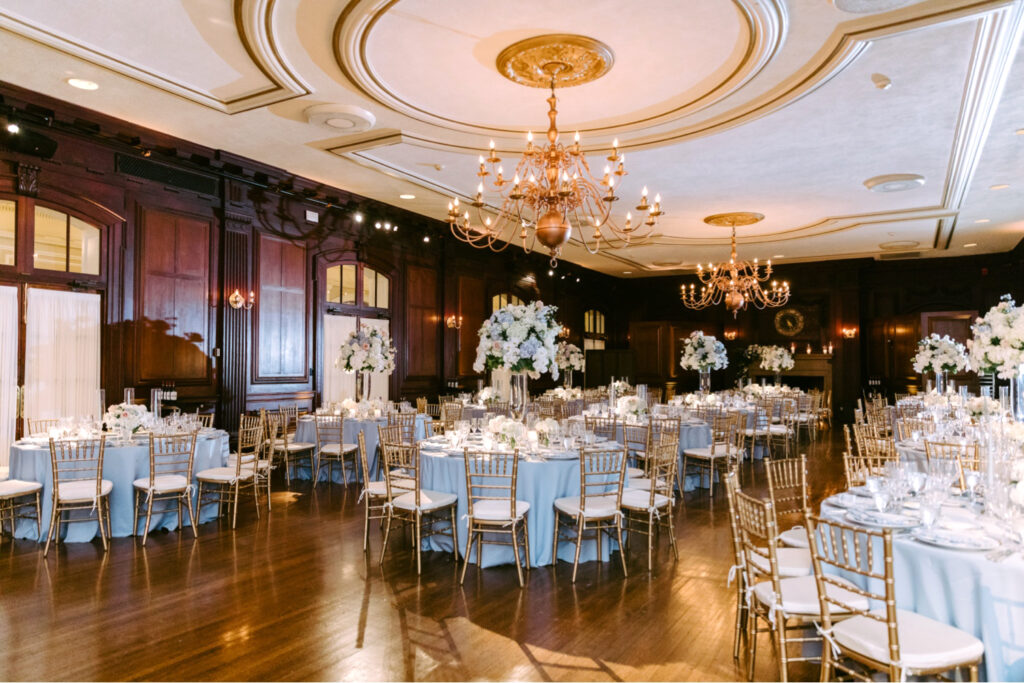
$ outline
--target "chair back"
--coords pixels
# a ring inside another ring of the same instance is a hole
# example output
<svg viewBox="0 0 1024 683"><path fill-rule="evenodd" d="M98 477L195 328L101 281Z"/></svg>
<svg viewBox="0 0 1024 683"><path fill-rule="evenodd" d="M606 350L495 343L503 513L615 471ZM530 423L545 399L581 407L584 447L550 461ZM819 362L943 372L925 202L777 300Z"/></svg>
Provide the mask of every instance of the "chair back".
<svg viewBox="0 0 1024 683"><path fill-rule="evenodd" d="M297 424L297 421L300 414L299 407L296 403L296 405L284 406L280 407L279 411L283 418L288 429L293 430Z"/></svg>
<svg viewBox="0 0 1024 683"><path fill-rule="evenodd" d="M59 427L60 419L39 419L25 418L26 426L26 434L46 434L52 429Z"/></svg>
<svg viewBox="0 0 1024 683"><path fill-rule="evenodd" d="M407 443L415 443L415 438L417 413L392 413L388 415L387 422L388 426L398 426L400 429L402 442Z"/></svg>
<svg viewBox="0 0 1024 683"><path fill-rule="evenodd" d="M962 490L966 488L966 478L964 472L965 464L969 470L980 471L981 459L979 453L979 447L977 443L962 444L958 443L948 443L925 440L925 452L929 466L934 461L951 461L956 463L957 471L959 478L959 484Z"/></svg>
<svg viewBox="0 0 1024 683"><path fill-rule="evenodd" d="M905 440L913 438L914 432L919 432L919 437L933 434L936 429L936 424L933 420L929 420L909 417L904 417L897 419L894 423L894 435L896 440Z"/></svg>
<svg viewBox="0 0 1024 683"><path fill-rule="evenodd" d="M196 432L157 436L150 433L149 446L150 472L149 478L151 489L155 487L155 480L157 476L174 475L183 476L189 485L192 481L192 474L196 441Z"/></svg>
<svg viewBox="0 0 1024 683"><path fill-rule="evenodd" d="M760 500L741 491L735 491L734 498L741 541L746 587L752 587L766 579L771 581L775 596L782 596L779 573L777 541L778 531L774 507L770 500Z"/></svg>
<svg viewBox="0 0 1024 683"><path fill-rule="evenodd" d="M622 426L625 447L631 453L646 453L651 442L650 427L650 422L641 425L633 424L623 421Z"/></svg>
<svg viewBox="0 0 1024 683"><path fill-rule="evenodd" d="M752 430L755 435L765 435L769 433L772 417L773 403L769 400L761 400L754 406L753 413Z"/></svg>
<svg viewBox="0 0 1024 683"><path fill-rule="evenodd" d="M518 449L512 452L493 452L465 449L464 454L467 492L467 504L469 517L474 515L474 505L493 500L502 508L507 508L509 520L515 519L518 461Z"/></svg>
<svg viewBox="0 0 1024 683"><path fill-rule="evenodd" d="M615 416L609 417L595 417L588 416L584 417L586 430L592 432L597 436L612 441L618 440L617 429L617 419Z"/></svg>
<svg viewBox="0 0 1024 683"><path fill-rule="evenodd" d="M511 405L509 401L492 401L487 404L487 413L493 416L502 416L511 417Z"/></svg>
<svg viewBox="0 0 1024 683"><path fill-rule="evenodd" d="M441 410L442 406L439 404L427 404L425 412L429 416L435 419L439 420L441 416Z"/></svg>
<svg viewBox="0 0 1024 683"><path fill-rule="evenodd" d="M416 397L416 412L421 414L427 412L427 399L424 397Z"/></svg>
<svg viewBox="0 0 1024 683"><path fill-rule="evenodd" d="M726 492L729 509L729 516L734 558L734 563L730 573L730 580L734 572L738 572L745 582L744 565L744 551L741 532L739 526L738 506L735 499L740 490L738 479L738 474L735 470L731 470L725 475Z"/></svg>
<svg viewBox="0 0 1024 683"><path fill-rule="evenodd" d="M415 504L418 509L420 505L420 455L418 445L392 442L385 442L381 440L381 449L385 462L384 472L388 502L393 502L396 498L409 493L414 493Z"/></svg>
<svg viewBox="0 0 1024 683"><path fill-rule="evenodd" d="M101 494L102 474L106 436L102 435L96 438L74 439L49 439L53 488L55 495L59 484L80 481L94 481L96 488L96 498Z"/></svg>
<svg viewBox="0 0 1024 683"><path fill-rule="evenodd" d="M264 448L272 454L274 447L274 442L277 437L277 432L280 428L280 422L276 420L269 423L270 433L265 432L265 425L259 422L244 424L240 424L238 435L237 457L234 458L236 474L237 477L244 466L255 467L255 463L259 460Z"/></svg>
<svg viewBox="0 0 1024 683"><path fill-rule="evenodd" d="M797 458L771 459L765 463L769 490L769 496L777 515L782 514L802 513L807 507L808 501L808 492L806 462L806 455L802 454Z"/></svg>
<svg viewBox="0 0 1024 683"><path fill-rule="evenodd" d="M343 438L344 417L332 415L317 415L315 418L315 423L317 446L318 453L323 446L330 444L343 444Z"/></svg>
<svg viewBox="0 0 1024 683"><path fill-rule="evenodd" d="M681 418L677 417L651 417L649 421L649 432L650 446L661 444L668 442L674 442L678 448L679 437L681 428Z"/></svg>
<svg viewBox="0 0 1024 683"><path fill-rule="evenodd" d="M404 439L405 433L402 425L378 425L379 443L383 446L384 443L390 444L413 445L415 441Z"/></svg>
<svg viewBox="0 0 1024 683"><path fill-rule="evenodd" d="M866 484L868 477L884 475L886 464L890 462L898 462L898 454L876 456L872 455L863 456L844 454L844 468L848 487L861 486Z"/></svg>
<svg viewBox="0 0 1024 683"><path fill-rule="evenodd" d="M678 441L664 440L652 445L648 459L648 475L650 479L649 491L650 495L649 506L652 509L656 507L655 502L658 495L664 496L674 503L674 489L678 464Z"/></svg>
<svg viewBox="0 0 1024 683"><path fill-rule="evenodd" d="M878 436L862 436L859 441L859 454L863 456L894 458L898 457L893 438Z"/></svg>
<svg viewBox="0 0 1024 683"><path fill-rule="evenodd" d="M617 515L621 507L621 500L625 471L627 450L623 447L617 446L612 448L600 449L580 449L580 509L586 511L596 507L613 509Z"/></svg>
<svg viewBox="0 0 1024 683"><path fill-rule="evenodd" d="M454 430L454 423L462 419L463 407L463 403L452 401L441 403L441 416L440 418L443 423L445 430Z"/></svg>
<svg viewBox="0 0 1024 683"><path fill-rule="evenodd" d="M369 461L367 451L365 439L365 434L363 430L359 430L357 437L358 453L364 489L371 480L370 475Z"/></svg>
<svg viewBox="0 0 1024 683"><path fill-rule="evenodd" d="M193 416L193 418L197 424L204 428L213 428L214 426L215 413L200 413L197 411Z"/></svg>

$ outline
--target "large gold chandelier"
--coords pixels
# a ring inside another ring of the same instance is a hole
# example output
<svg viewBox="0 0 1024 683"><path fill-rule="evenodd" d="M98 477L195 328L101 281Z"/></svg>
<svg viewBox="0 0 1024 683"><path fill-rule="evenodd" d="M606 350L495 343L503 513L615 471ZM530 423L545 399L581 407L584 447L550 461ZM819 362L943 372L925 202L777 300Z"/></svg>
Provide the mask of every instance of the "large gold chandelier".
<svg viewBox="0 0 1024 683"><path fill-rule="evenodd" d="M685 306L692 309L701 309L724 302L727 310L735 316L750 303L759 309L781 306L788 302L790 295L789 283L785 281L780 284L773 280L768 290L760 285L771 277L772 271L771 260L767 261L766 267L762 267L755 258L753 262L738 260L736 246L736 226L751 225L764 219L763 214L744 212L736 212L708 216L703 221L710 225L731 227L731 256L729 262L716 265L708 264L706 270L698 263L697 274L702 285L698 293L691 282L688 290L685 284L681 286L681 297Z"/></svg>
<svg viewBox="0 0 1024 683"><path fill-rule="evenodd" d="M613 61L611 50L601 42L581 36L549 35L524 40L507 47L496 60L500 73L523 85L550 87L547 144L534 145L532 132L527 134L527 147L509 179L491 141L487 158L480 156L477 191L470 204L476 211L474 219L455 197L449 205L447 220L455 237L474 246L501 252L518 237L526 253L534 250L538 243L549 250L553 267L576 226L583 246L594 255L600 250L602 240L615 239L627 245L641 243L652 235L658 217L662 215L659 194L649 203L647 187L643 187L635 219L630 211L620 227L611 216L612 205L621 198L616 195L616 186L627 173L616 138L600 179L592 174L577 131L570 146L559 143L555 89L557 85L569 86L589 82L606 73ZM485 199L485 184L499 195L493 206Z"/></svg>

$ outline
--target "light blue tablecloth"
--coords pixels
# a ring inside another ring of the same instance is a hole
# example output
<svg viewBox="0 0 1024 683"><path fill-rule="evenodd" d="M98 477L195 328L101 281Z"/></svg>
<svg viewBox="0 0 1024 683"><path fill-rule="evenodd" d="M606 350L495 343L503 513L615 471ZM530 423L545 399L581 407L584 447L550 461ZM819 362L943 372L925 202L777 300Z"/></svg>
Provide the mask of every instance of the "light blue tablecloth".
<svg viewBox="0 0 1024 683"><path fill-rule="evenodd" d="M109 438L104 453L103 478L112 482L113 486L110 496L111 529L113 537L125 537L133 535L132 525L134 513L134 480L149 476L149 452L147 440L140 438L137 446L114 446ZM15 444L11 447L10 478L41 482L44 486L41 494L42 516L39 540L45 541L52 512L52 471L48 446L23 444ZM193 470L194 474L202 470L225 465L229 454L228 433L218 430L197 439ZM179 527L176 505L172 509L169 503L155 503L150 531L162 528L172 530ZM79 522L67 525L64 542L89 542L99 533L96 522ZM15 532L16 538L36 538L35 520L20 519ZM196 521L202 523L216 519L217 507L206 505ZM139 523L138 533L142 534L144 514ZM158 513L156 507L168 507L168 512ZM188 525L187 512L184 523Z"/></svg>
<svg viewBox="0 0 1024 683"><path fill-rule="evenodd" d="M530 503L527 521L530 544L530 566L541 566L553 564L552 551L554 536L554 499L580 495L580 466L578 458L535 462L524 458L519 461L516 499ZM458 494L457 518L459 553L464 554L468 531L465 465L463 457L423 449L421 453L421 486L425 489ZM483 566L514 563L512 547L483 544ZM425 549L452 551L450 537L435 535L423 540ZM581 549L580 562L593 561L597 558L596 544L591 531ZM559 544L559 559L572 563L575 551L572 541ZM617 548L617 543L606 536L602 542L602 561L608 561L611 551ZM469 561L477 562L475 544ZM509 540L506 535L502 540Z"/></svg>
<svg viewBox="0 0 1024 683"><path fill-rule="evenodd" d="M345 418L343 428L343 441L348 444L357 444L359 431L363 431L366 444L369 470L373 478L379 478L377 466L379 455L378 451L379 439L378 426L387 426L387 418L362 419ZM311 415L298 419L295 442L317 444L315 420ZM424 414L418 414L416 421L415 439L419 441L426 438L426 425L430 418ZM292 477L302 480L312 479L312 473L307 464L293 467ZM347 482L356 482L363 479L358 465L354 468L347 468ZM343 483L340 465L334 464L332 476L333 483ZM326 481L328 476L328 467L321 467L319 481ZM315 459L320 455L315 452Z"/></svg>
<svg viewBox="0 0 1024 683"><path fill-rule="evenodd" d="M967 552L936 547L918 542L906 535L895 535L893 544L895 587L898 607L917 612L925 616L956 627L980 639L985 647L985 659L981 671L982 677L996 681L1024 681L1024 559L1018 554L1002 562L988 560L985 552ZM821 513L845 522L845 514L837 508L823 504ZM861 577L845 576L863 586ZM883 556L880 546L875 553L880 563ZM873 592L881 589L877 586L872 586Z"/></svg>

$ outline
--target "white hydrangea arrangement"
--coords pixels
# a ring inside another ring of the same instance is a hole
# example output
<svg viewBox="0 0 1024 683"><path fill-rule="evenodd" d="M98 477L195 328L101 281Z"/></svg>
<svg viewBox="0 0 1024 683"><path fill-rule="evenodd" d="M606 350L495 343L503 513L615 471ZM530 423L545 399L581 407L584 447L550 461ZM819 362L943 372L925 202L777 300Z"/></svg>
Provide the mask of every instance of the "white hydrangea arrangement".
<svg viewBox="0 0 1024 683"><path fill-rule="evenodd" d="M701 405L716 405L720 403L719 397L714 394L703 395L699 393L688 393L674 397L671 402L674 405L684 405L688 407L693 407Z"/></svg>
<svg viewBox="0 0 1024 683"><path fill-rule="evenodd" d="M551 446L557 439L561 432L561 426L558 421L551 418L545 418L537 421L534 426L534 430L536 433L538 443L544 446Z"/></svg>
<svg viewBox="0 0 1024 683"><path fill-rule="evenodd" d="M978 318L972 327L973 339L967 341L971 365L978 373L985 374L996 373L1001 379L1010 379L1016 377L1024 360L1024 309L1015 305L1015 301L1007 294L1002 297L1001 301L982 317Z"/></svg>
<svg viewBox="0 0 1024 683"><path fill-rule="evenodd" d="M623 394L621 393L632 391L632 387L628 381L622 380L618 380L611 383L611 388L618 394Z"/></svg>
<svg viewBox="0 0 1024 683"><path fill-rule="evenodd" d="M152 416L145 406L122 402L114 405L109 406L103 417L103 422L109 431L125 431L134 433L144 426L152 422Z"/></svg>
<svg viewBox="0 0 1024 683"><path fill-rule="evenodd" d="M794 368L794 360L789 350L777 345L752 345L748 350L748 356L755 353L760 359L760 363L759 367L763 370L775 373L777 373Z"/></svg>
<svg viewBox="0 0 1024 683"><path fill-rule="evenodd" d="M559 379L559 368L555 361L557 336L563 327L554 318L557 308L553 306L546 306L540 301L525 305L508 305L496 311L479 329L480 340L473 369L477 372L482 372L486 369L504 369L514 373L526 372L533 379L539 378L542 373L550 372L553 379Z"/></svg>
<svg viewBox="0 0 1024 683"><path fill-rule="evenodd" d="M478 393L478 401L481 403L492 402L498 400L498 391L493 387L485 387Z"/></svg>
<svg viewBox="0 0 1024 683"><path fill-rule="evenodd" d="M705 371L725 369L728 365L728 358L724 344L711 335L706 335L700 331L694 331L683 343L680 365L683 369Z"/></svg>
<svg viewBox="0 0 1024 683"><path fill-rule="evenodd" d="M583 351L577 346L568 342L560 342L557 347L555 359L556 364L560 370L584 371L585 365L585 359Z"/></svg>
<svg viewBox="0 0 1024 683"><path fill-rule="evenodd" d="M511 448L516 448L522 445L526 442L528 432L526 426L521 422L505 416L497 416L488 420L487 431L497 443L503 444Z"/></svg>
<svg viewBox="0 0 1024 683"><path fill-rule="evenodd" d="M556 399L566 401L581 399L583 395L582 390L578 388L568 388L558 387L550 392L550 396Z"/></svg>
<svg viewBox="0 0 1024 683"><path fill-rule="evenodd" d="M619 416L626 417L640 418L647 414L648 408L646 400L640 398L634 395L620 397L616 402L616 412Z"/></svg>
<svg viewBox="0 0 1024 683"><path fill-rule="evenodd" d="M965 407L972 417L979 417L987 415L995 417L1002 413L1001 404L996 400L992 398L983 396L969 398Z"/></svg>
<svg viewBox="0 0 1024 683"><path fill-rule="evenodd" d="M336 361L336 367L347 373L362 372L392 374L395 368L396 350L392 344L391 338L386 332L363 324L359 330L353 331L341 346L339 355Z"/></svg>
<svg viewBox="0 0 1024 683"><path fill-rule="evenodd" d="M917 352L913 360L913 367L915 372L922 373L949 372L960 372L969 369L968 357L964 345L946 335L942 336L934 333L918 341Z"/></svg>

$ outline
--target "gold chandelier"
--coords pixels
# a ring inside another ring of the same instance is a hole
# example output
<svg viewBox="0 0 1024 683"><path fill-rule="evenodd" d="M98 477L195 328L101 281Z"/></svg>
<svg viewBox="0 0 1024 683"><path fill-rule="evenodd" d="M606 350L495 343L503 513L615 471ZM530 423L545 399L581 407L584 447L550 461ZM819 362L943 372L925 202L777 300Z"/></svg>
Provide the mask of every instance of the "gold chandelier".
<svg viewBox="0 0 1024 683"><path fill-rule="evenodd" d="M547 35L521 41L506 48L497 59L498 71L515 82L530 86L550 87L547 144L534 145L532 132L527 134L527 146L510 179L506 176L492 140L487 157L480 155L478 175L481 179L470 205L476 209L475 221L455 197L449 205L447 220L455 237L476 247L502 251L518 237L527 253L533 251L538 243L549 250L552 266L556 266L562 247L571 238L574 225L580 230L580 240L589 253L596 254L609 236L628 245L641 243L652 235L658 217L663 215L658 194L650 204L646 186L642 190L636 221L629 211L624 224L619 226L611 216L612 204L620 199L615 192L617 182L627 174L616 138L600 180L592 174L576 132L572 146L559 143L555 89L559 85L570 86L592 81L607 72L613 61L611 50L599 41L575 35ZM490 207L485 199L485 183L498 194L499 208ZM495 214L493 220L486 209Z"/></svg>
<svg viewBox="0 0 1024 683"><path fill-rule="evenodd" d="M753 262L738 260L736 248L736 226L752 225L764 219L763 214L744 212L735 212L708 216L703 221L710 225L731 227L731 256L729 262L716 265L708 264L706 270L698 263L697 274L702 285L698 293L693 284L681 286L681 298L685 306L692 309L701 309L724 302L727 310L732 312L735 318L739 310L745 309L749 302L759 309L782 306L788 302L790 295L789 283L785 281L780 284L773 280L768 290L760 285L771 277L772 271L771 260L767 261L766 267L762 267L755 258Z"/></svg>

